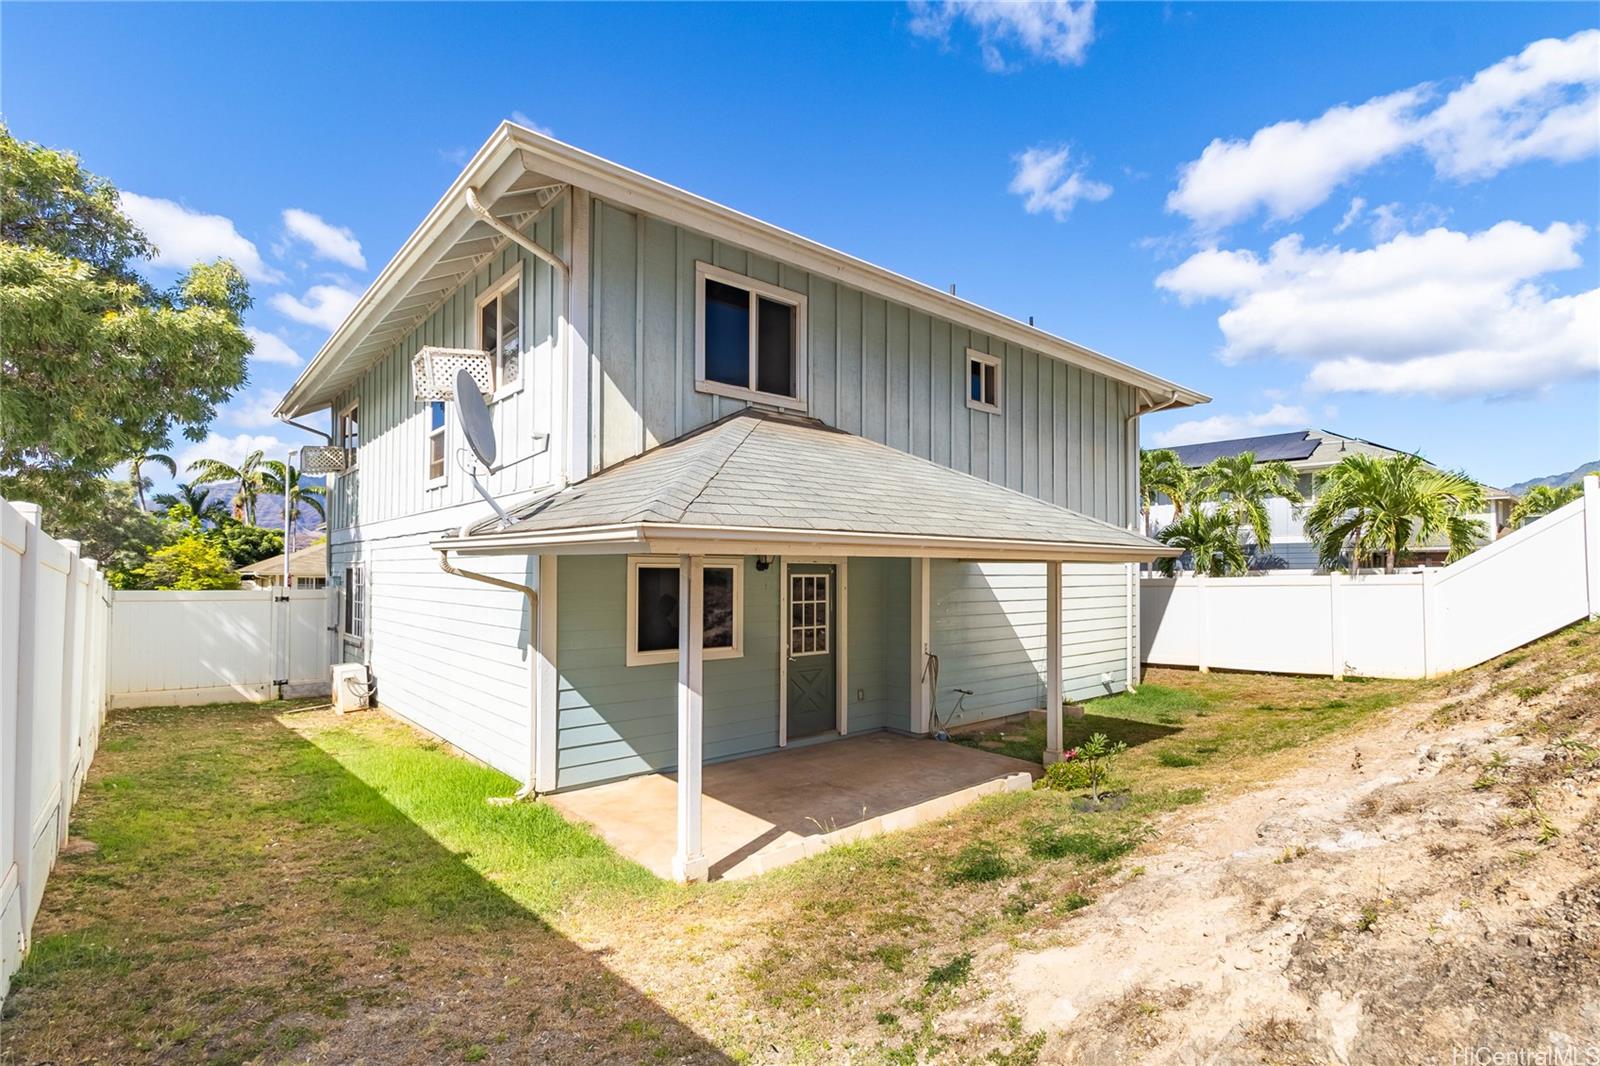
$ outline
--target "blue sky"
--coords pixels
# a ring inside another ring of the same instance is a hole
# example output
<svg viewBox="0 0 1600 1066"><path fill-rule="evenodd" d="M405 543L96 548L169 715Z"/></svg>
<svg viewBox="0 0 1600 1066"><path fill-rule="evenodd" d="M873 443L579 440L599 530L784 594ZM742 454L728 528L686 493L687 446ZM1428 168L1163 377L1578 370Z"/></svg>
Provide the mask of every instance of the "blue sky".
<svg viewBox="0 0 1600 1066"><path fill-rule="evenodd" d="M0 47L0 101L14 134L77 153L119 186L169 257L229 254L251 266L257 348L250 387L225 410L203 452L228 455L303 439L267 418L272 403L500 119L522 117L563 140L1002 311L1213 395L1207 408L1147 419L1146 444L1319 426L1405 448L1499 484L1566 469L1600 454L1600 21L1592 5L998 5L979 2L944 5L165 5L7 5Z"/></svg>

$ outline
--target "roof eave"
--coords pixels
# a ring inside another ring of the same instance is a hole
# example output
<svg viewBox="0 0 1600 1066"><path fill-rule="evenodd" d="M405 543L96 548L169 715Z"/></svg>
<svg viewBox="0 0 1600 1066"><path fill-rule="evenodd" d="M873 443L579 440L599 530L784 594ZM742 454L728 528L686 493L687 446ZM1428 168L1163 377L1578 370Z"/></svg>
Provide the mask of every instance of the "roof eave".
<svg viewBox="0 0 1600 1066"><path fill-rule="evenodd" d="M702 526L671 523L632 523L534 531L516 529L440 538L430 544L435 550L477 556L541 553L562 554L793 554L798 551L845 556L865 556L1097 562L1148 562L1181 554L1179 550L1149 540L1144 544L1052 541L761 527Z"/></svg>

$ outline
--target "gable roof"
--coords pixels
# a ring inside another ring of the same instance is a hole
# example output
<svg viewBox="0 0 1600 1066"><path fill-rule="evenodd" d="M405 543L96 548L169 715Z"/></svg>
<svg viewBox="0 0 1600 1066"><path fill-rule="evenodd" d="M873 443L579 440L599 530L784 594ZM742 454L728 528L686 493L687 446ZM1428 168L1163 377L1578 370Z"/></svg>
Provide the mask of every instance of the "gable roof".
<svg viewBox="0 0 1600 1066"><path fill-rule="evenodd" d="M526 225L551 189L561 186L581 188L630 210L659 217L819 275L907 305L1142 389L1149 406L1181 407L1207 402L1209 397L963 299L823 245L510 122L502 122L371 285L280 401L274 415L291 418L326 406L428 315L502 241L498 233L476 217L466 203L468 189L477 189L484 203L515 227ZM497 208L502 197L516 208Z"/></svg>
<svg viewBox="0 0 1600 1066"><path fill-rule="evenodd" d="M635 550L638 542L693 536L735 552L739 543L830 545L849 555L867 548L889 555L955 554L983 558L994 554L1139 562L1177 552L1129 531L801 416L747 408L548 496L511 509L512 526L501 530L497 518L481 521L433 546L445 549L506 552L614 545L610 550Z"/></svg>
<svg viewBox="0 0 1600 1066"><path fill-rule="evenodd" d="M327 561L324 543L318 542L292 552L289 559L291 577L327 577ZM238 573L248 576L269 575L282 575L284 555L281 553L238 568Z"/></svg>

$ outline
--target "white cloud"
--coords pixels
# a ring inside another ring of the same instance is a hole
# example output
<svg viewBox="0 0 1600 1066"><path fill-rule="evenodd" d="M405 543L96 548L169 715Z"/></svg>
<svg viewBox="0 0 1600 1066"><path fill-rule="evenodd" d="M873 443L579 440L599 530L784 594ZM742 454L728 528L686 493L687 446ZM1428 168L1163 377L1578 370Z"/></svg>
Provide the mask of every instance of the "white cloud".
<svg viewBox="0 0 1600 1066"><path fill-rule="evenodd" d="M200 442L192 444L176 457L181 475L187 470L190 464L202 459L217 459L236 467L249 453L258 450L265 452L265 457L281 460L291 445L270 434L241 433L231 436L213 432Z"/></svg>
<svg viewBox="0 0 1600 1066"><path fill-rule="evenodd" d="M1565 39L1546 38L1477 73L1470 82L1450 94L1425 122L1424 145L1442 175L1463 180L1490 176L1513 165L1537 158L1566 162L1586 157L1600 149L1600 30L1587 30Z"/></svg>
<svg viewBox="0 0 1600 1066"><path fill-rule="evenodd" d="M359 299L359 293L333 284L312 285L301 299L287 293L275 293L269 302L273 308L291 319L331 331L341 324Z"/></svg>
<svg viewBox="0 0 1600 1066"><path fill-rule="evenodd" d="M911 0L910 7L913 14L910 29L917 35L947 41L953 25L960 20L976 30L985 68L999 73L1016 67L1006 57L1006 48L1014 46L1030 57L1065 66L1082 65L1094 36L1094 0L1049 0L1027 3L1010 0Z"/></svg>
<svg viewBox="0 0 1600 1066"><path fill-rule="evenodd" d="M231 260L247 278L253 281L280 281L281 276L265 264L255 244L241 235L227 217L193 211L175 202L124 191L120 195L123 210L157 247L157 254L151 261L156 265L184 269L197 262L225 258Z"/></svg>
<svg viewBox="0 0 1600 1066"><path fill-rule="evenodd" d="M1263 258L1250 251L1205 250L1158 277L1157 284L1187 304L1216 298L1230 305L1218 319L1225 341L1221 357L1230 364L1258 357L1276 357L1311 363L1307 384L1316 390L1449 395L1499 395L1524 392L1600 370L1600 288L1571 296L1556 295L1535 282L1547 274L1582 265L1578 249L1587 232L1583 226L1556 222L1543 231L1509 220L1474 235L1437 227L1422 234L1402 234L1369 250L1305 246L1299 234L1280 239Z"/></svg>
<svg viewBox="0 0 1600 1066"><path fill-rule="evenodd" d="M1358 220L1364 214L1366 206L1366 200L1359 196L1352 199L1340 222L1332 229L1335 234L1342 233Z"/></svg>
<svg viewBox="0 0 1600 1066"><path fill-rule="evenodd" d="M1304 407L1277 403L1266 411L1241 414L1223 414L1180 422L1153 435L1156 444L1167 447L1204 442L1233 439L1260 434L1264 431L1304 429L1311 427L1311 417Z"/></svg>
<svg viewBox="0 0 1600 1066"><path fill-rule="evenodd" d="M365 269L366 263L360 243L350 229L332 225L316 214L297 208L285 209L282 215L284 224L290 236L310 246L316 256L356 269Z"/></svg>
<svg viewBox="0 0 1600 1066"><path fill-rule="evenodd" d="M1064 145L1053 147L1033 147L1015 156L1016 172L1009 186L1009 191L1024 198L1024 209L1031 214L1050 212L1057 221L1064 220L1079 200L1102 201L1111 195L1113 189L1109 185L1087 178L1082 167L1075 167L1070 164L1070 149Z"/></svg>
<svg viewBox="0 0 1600 1066"><path fill-rule="evenodd" d="M298 368L305 361L288 343L278 336L255 327L246 327L245 331L254 344L253 358L262 362Z"/></svg>
<svg viewBox="0 0 1600 1066"><path fill-rule="evenodd" d="M1421 85L1374 98L1359 105L1337 105L1311 121L1283 121L1260 129L1247 140L1215 138L1196 159L1182 167L1177 188L1168 196L1167 210L1188 216L1200 229L1215 230L1263 210L1274 220L1294 219L1325 201L1340 186L1387 159L1414 148L1426 152L1440 176L1462 181L1484 178L1510 166L1538 158L1567 163L1600 151L1600 30L1587 30L1565 39L1546 38L1481 71L1430 111L1425 106L1437 97L1433 85Z"/></svg>
<svg viewBox="0 0 1600 1066"><path fill-rule="evenodd" d="M1415 136L1410 114L1422 97L1413 89L1370 100L1356 107L1338 106L1309 122L1285 121L1258 130L1248 141L1214 139L1197 159L1183 166L1177 188L1167 197L1167 210L1186 215L1203 229L1216 229L1242 219L1263 206L1274 219L1292 219L1323 202L1339 185L1410 144Z"/></svg>
<svg viewBox="0 0 1600 1066"><path fill-rule="evenodd" d="M253 429L269 428L281 425L273 415L279 396L275 392L256 390L236 397L228 403L222 412L223 420L235 426Z"/></svg>
<svg viewBox="0 0 1600 1066"><path fill-rule="evenodd" d="M513 110L509 117L512 122L518 125L547 136L553 136L552 130L548 127L537 122L524 112L520 110Z"/></svg>

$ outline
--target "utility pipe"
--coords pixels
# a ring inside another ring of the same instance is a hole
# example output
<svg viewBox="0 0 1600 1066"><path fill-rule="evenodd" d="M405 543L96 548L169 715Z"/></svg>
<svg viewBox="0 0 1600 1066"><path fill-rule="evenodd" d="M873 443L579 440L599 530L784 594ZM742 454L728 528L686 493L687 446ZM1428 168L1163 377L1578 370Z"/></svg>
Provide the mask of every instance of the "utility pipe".
<svg viewBox="0 0 1600 1066"><path fill-rule="evenodd" d="M535 779L537 729L538 647L537 627L538 623L538 591L529 586L483 573L458 568L449 561L449 549L438 551L441 570L451 575L477 581L508 590L522 593L527 600L529 611L529 637L527 643L528 662L531 676L530 689L530 723L527 776L524 784L515 795L514 799L521 800L535 795Z"/></svg>
<svg viewBox="0 0 1600 1066"><path fill-rule="evenodd" d="M1139 480L1140 452L1134 425L1141 414L1154 413L1170 408L1179 402L1175 390L1165 401L1142 412L1137 409L1125 419L1125 440L1127 444L1129 489L1128 496L1129 516L1128 529L1137 533L1137 517L1141 511ZM1126 589L1128 609L1125 613L1125 635L1127 687L1129 692L1136 692L1138 686L1136 680L1138 653L1134 646L1134 608L1137 601L1137 590L1134 564L1127 564ZM1145 529L1143 533L1148 536L1149 530Z"/></svg>

